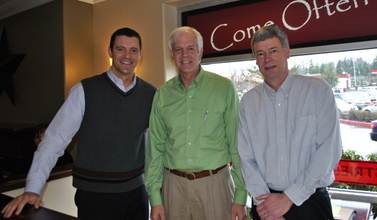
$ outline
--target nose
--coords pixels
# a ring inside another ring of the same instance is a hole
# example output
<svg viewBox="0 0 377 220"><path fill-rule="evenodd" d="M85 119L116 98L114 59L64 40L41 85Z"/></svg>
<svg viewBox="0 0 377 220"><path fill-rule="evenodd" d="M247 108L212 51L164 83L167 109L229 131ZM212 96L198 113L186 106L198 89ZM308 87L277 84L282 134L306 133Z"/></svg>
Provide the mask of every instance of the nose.
<svg viewBox="0 0 377 220"><path fill-rule="evenodd" d="M129 50L125 50L124 52L124 56L127 58L131 56L131 51Z"/></svg>
<svg viewBox="0 0 377 220"><path fill-rule="evenodd" d="M264 62L269 62L271 60L271 56L272 57L270 52L266 52L268 53L265 53L264 60Z"/></svg>
<svg viewBox="0 0 377 220"><path fill-rule="evenodd" d="M182 56L184 56L184 57L188 55L189 54L189 50L185 48L183 49L182 50Z"/></svg>

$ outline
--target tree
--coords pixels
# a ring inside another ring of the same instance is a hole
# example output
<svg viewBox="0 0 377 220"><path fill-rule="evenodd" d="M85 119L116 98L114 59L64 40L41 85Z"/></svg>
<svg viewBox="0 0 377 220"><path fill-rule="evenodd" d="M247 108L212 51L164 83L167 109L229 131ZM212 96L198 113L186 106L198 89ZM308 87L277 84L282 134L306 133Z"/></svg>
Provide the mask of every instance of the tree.
<svg viewBox="0 0 377 220"><path fill-rule="evenodd" d="M371 65L371 69L377 69L377 55L372 62Z"/></svg>
<svg viewBox="0 0 377 220"><path fill-rule="evenodd" d="M336 75L334 63L325 63L320 66L321 72L321 77L326 81L327 81L332 88L336 86L338 82L338 79Z"/></svg>
<svg viewBox="0 0 377 220"><path fill-rule="evenodd" d="M336 73L343 73L343 72L351 74L353 77L353 85L357 86L369 84L368 79L370 67L370 65L365 61L361 58L354 59L350 58L346 58L338 61L336 67Z"/></svg>
<svg viewBox="0 0 377 220"><path fill-rule="evenodd" d="M353 62L351 58L346 58L342 60L340 60L338 61L336 67L336 73L341 73L345 72L346 73L353 74Z"/></svg>
<svg viewBox="0 0 377 220"><path fill-rule="evenodd" d="M356 73L361 76L368 76L369 71L370 69L370 65L365 61L361 58L357 58L354 63Z"/></svg>
<svg viewBox="0 0 377 220"><path fill-rule="evenodd" d="M242 71L232 73L230 79L234 82L236 90L240 99L243 95L243 94L263 81L263 79L261 74L258 69L253 69L249 68L251 69L240 70Z"/></svg>
<svg viewBox="0 0 377 220"><path fill-rule="evenodd" d="M310 62L308 72L310 74L316 74L320 73L321 69L321 68L320 66L316 64L315 66L312 61L311 59Z"/></svg>
<svg viewBox="0 0 377 220"><path fill-rule="evenodd" d="M297 65L293 66L293 67L289 69L289 73L291 74L295 74L306 75L308 73L308 69L304 67L301 65Z"/></svg>
<svg viewBox="0 0 377 220"><path fill-rule="evenodd" d="M369 85L370 81L368 78L369 75L370 65L365 61L361 58L357 58L354 62L355 73L357 76L357 83L356 85L360 86L364 86Z"/></svg>

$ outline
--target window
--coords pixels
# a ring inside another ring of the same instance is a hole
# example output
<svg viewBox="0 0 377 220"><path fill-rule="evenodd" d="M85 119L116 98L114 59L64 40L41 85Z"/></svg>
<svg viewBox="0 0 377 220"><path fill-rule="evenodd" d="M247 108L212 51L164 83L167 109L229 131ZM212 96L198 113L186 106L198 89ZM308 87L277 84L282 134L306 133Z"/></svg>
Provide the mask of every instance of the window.
<svg viewBox="0 0 377 220"><path fill-rule="evenodd" d="M375 139L377 140L377 123L372 123L373 120L377 120L377 49L364 49L360 50L353 50L341 52L323 53L308 55L299 55L290 57L288 61L290 73L310 76L324 79L332 87L340 118L340 125L343 148L343 159L356 160L377 161L377 142L373 141L370 134L372 125L376 127ZM249 90L258 84L262 83L263 79L254 60L247 61L227 62L203 65L203 69L214 72L230 79L234 82L238 94L240 98ZM377 186L344 184L344 183L332 185L338 188L355 189L369 191L377 191ZM376 218L377 207L374 203L373 208L373 212Z"/></svg>
<svg viewBox="0 0 377 220"><path fill-rule="evenodd" d="M368 49L364 50L354 50L350 51L297 56L290 57L288 61L290 74L298 74L319 77L327 81L333 89L339 113L341 119L370 122L377 119L377 49ZM228 78L234 82L238 94L240 98L249 90L258 84L263 82L263 79L254 60L249 61L227 62L203 65L204 69L211 71ZM366 160L369 154L377 153L377 143L371 140L370 135L370 124L361 125L360 123L344 124L341 120L341 128L343 145L344 151L352 150Z"/></svg>

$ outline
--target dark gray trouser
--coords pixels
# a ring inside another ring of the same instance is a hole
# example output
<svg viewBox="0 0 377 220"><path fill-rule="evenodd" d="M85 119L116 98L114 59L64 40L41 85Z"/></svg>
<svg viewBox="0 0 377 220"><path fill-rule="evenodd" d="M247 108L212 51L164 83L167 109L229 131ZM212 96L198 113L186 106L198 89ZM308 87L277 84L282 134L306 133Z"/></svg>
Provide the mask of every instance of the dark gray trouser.
<svg viewBox="0 0 377 220"><path fill-rule="evenodd" d="M99 193L80 190L77 190L75 196L75 203L78 209L78 219L83 220L104 220L108 219L115 220L149 220L149 216L148 197L144 185L128 192L116 193Z"/></svg>
<svg viewBox="0 0 377 220"><path fill-rule="evenodd" d="M297 206L293 204L289 211L284 215L285 220L303 220L301 219L310 220L333 220L334 218L332 212L332 208L330 198L326 188L318 188L315 193L310 196L308 200L305 201L301 206ZM260 218L256 211L256 207L253 203L252 211L253 220L260 220ZM276 191L270 189L271 193L281 193L283 192Z"/></svg>

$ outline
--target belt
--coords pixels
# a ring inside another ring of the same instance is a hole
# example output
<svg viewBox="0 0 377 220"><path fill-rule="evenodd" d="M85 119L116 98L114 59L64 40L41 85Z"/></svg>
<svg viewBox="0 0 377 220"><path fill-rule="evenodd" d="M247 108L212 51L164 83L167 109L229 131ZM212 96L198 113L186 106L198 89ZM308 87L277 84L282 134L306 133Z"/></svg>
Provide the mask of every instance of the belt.
<svg viewBox="0 0 377 220"><path fill-rule="evenodd" d="M327 192L327 191L326 187L319 187L318 189L317 187L315 193L323 193ZM282 193L285 191L280 191L269 188L270 192L273 193Z"/></svg>
<svg viewBox="0 0 377 220"><path fill-rule="evenodd" d="M205 177L216 174L217 173L222 169L226 167L228 165L226 164L222 166L213 170L206 170L195 172L185 172L173 169L166 168L172 173L178 176L184 177L190 180L193 180Z"/></svg>

